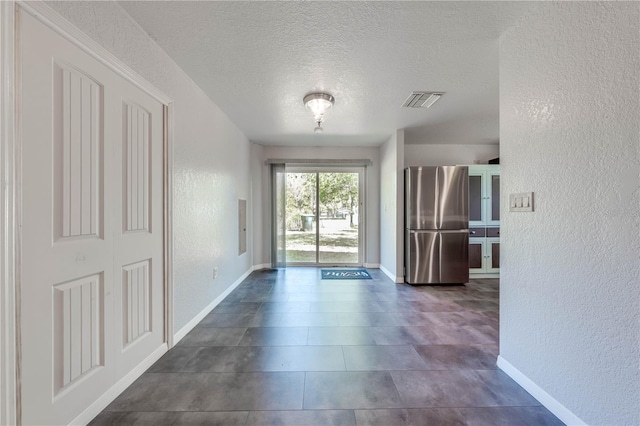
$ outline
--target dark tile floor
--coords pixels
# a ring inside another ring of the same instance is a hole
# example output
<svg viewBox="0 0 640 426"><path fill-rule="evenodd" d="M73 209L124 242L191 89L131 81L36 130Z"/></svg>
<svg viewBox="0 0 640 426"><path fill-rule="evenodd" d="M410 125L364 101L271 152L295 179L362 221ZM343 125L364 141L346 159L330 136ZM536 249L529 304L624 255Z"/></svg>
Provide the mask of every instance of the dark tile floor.
<svg viewBox="0 0 640 426"><path fill-rule="evenodd" d="M473 280L465 286L444 287L396 285L378 270L370 270L373 280L321 280L319 268L290 268L285 270L254 272L191 332L121 395L93 421L94 425L118 424L261 425L529 425L563 425L560 421L495 366L498 350L498 280Z"/></svg>

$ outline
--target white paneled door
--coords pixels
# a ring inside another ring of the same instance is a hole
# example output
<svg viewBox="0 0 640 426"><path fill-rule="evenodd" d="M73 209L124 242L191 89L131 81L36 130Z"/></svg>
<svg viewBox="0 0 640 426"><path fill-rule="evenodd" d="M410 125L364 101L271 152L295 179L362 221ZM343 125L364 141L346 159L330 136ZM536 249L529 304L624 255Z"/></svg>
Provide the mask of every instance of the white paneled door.
<svg viewBox="0 0 640 426"><path fill-rule="evenodd" d="M163 243L163 105L28 14L22 12L20 22L21 59L22 177L21 318L22 330L22 411L24 424L66 424L87 408L128 372L164 343Z"/></svg>

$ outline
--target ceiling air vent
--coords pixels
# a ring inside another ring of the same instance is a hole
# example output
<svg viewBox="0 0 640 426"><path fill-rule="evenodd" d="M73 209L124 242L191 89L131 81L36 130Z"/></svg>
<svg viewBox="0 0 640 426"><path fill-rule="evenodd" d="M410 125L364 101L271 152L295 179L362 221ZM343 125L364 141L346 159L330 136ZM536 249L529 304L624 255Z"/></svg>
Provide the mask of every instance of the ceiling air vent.
<svg viewBox="0 0 640 426"><path fill-rule="evenodd" d="M444 93L442 92L420 92L414 91L405 101L401 107L418 108L428 108L434 104Z"/></svg>

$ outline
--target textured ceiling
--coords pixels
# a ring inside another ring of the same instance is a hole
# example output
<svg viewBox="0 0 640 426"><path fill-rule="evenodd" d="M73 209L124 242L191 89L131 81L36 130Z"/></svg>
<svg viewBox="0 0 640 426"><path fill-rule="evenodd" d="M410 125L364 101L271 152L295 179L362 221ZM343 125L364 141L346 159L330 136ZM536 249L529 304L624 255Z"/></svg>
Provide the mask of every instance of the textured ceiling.
<svg viewBox="0 0 640 426"><path fill-rule="evenodd" d="M528 10L531 4L519 2L275 2L144 1L119 3L211 98L252 141L267 145L295 145L364 146L381 144L397 129L405 128L406 143L452 143L475 144L498 143L498 36ZM327 91L336 97L336 103L325 119L323 134L315 135L312 115L302 104L303 96L312 91ZM445 95L430 109L399 108L412 90L445 91Z"/></svg>

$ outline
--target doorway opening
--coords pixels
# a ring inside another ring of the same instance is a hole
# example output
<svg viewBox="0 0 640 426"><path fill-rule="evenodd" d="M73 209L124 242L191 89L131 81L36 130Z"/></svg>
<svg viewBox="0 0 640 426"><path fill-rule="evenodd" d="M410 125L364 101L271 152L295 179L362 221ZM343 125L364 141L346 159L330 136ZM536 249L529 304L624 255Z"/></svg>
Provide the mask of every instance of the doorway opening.
<svg viewBox="0 0 640 426"><path fill-rule="evenodd" d="M361 266L363 262L362 226L364 213L362 207L363 181L364 167L287 167L281 173L280 185L282 191L281 196L276 195L275 200L280 210L274 217L279 218L276 225L276 239L280 244L276 252L279 257L278 262L281 266Z"/></svg>

